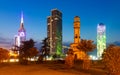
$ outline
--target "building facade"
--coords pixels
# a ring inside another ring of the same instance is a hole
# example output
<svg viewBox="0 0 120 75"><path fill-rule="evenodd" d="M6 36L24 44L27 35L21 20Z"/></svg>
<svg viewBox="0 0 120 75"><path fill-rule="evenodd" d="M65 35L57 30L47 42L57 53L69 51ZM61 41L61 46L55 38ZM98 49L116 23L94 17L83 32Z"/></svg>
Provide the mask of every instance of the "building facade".
<svg viewBox="0 0 120 75"><path fill-rule="evenodd" d="M47 35L50 48L50 54L54 54L61 55L62 53L62 14L59 10L55 9L54 8L51 12L51 17L50 15L47 19Z"/></svg>
<svg viewBox="0 0 120 75"><path fill-rule="evenodd" d="M104 24L103 23L99 23L97 27L97 57L100 58L101 58L102 55L104 51L105 48L106 50L106 28Z"/></svg>

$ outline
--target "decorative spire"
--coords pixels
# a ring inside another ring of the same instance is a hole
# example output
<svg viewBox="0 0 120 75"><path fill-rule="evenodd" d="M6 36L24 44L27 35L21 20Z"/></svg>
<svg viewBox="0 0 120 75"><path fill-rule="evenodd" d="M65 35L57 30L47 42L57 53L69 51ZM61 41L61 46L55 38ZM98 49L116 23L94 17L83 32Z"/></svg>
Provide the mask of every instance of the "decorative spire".
<svg viewBox="0 0 120 75"><path fill-rule="evenodd" d="M23 22L23 12L21 12L21 25Z"/></svg>
<svg viewBox="0 0 120 75"><path fill-rule="evenodd" d="M21 18L20 29L17 31L25 31L24 26L23 22L24 24L23 17L23 12L21 12Z"/></svg>

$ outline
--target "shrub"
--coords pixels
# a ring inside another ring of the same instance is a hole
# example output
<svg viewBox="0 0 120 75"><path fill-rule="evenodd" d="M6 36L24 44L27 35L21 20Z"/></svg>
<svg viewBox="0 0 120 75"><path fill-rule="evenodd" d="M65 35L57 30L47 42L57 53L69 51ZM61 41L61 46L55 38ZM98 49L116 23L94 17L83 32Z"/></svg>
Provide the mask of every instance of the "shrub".
<svg viewBox="0 0 120 75"><path fill-rule="evenodd" d="M120 74L120 46L110 45L105 51L103 55L103 61L105 65L105 66L108 71L110 75L120 75L119 72Z"/></svg>

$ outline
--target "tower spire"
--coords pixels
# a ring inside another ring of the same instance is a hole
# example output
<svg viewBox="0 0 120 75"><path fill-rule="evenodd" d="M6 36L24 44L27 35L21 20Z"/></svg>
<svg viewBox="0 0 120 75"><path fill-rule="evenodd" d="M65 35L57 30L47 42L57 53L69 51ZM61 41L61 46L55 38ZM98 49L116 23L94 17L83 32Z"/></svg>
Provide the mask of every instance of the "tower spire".
<svg viewBox="0 0 120 75"><path fill-rule="evenodd" d="M23 12L21 12L21 25L23 22Z"/></svg>
<svg viewBox="0 0 120 75"><path fill-rule="evenodd" d="M24 22L23 17L24 19L23 14L23 12L21 10L21 16L20 27L19 31L25 31L24 26Z"/></svg>

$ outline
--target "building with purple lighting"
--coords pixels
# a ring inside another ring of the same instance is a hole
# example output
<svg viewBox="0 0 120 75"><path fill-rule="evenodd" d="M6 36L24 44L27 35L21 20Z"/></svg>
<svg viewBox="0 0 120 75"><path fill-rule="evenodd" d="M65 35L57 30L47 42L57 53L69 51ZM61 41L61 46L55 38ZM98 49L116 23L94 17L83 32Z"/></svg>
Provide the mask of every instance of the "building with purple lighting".
<svg viewBox="0 0 120 75"><path fill-rule="evenodd" d="M106 50L106 27L103 23L99 23L97 27L97 57L100 58L101 58L104 51L105 48Z"/></svg>
<svg viewBox="0 0 120 75"><path fill-rule="evenodd" d="M15 35L15 41L14 45L17 47L19 47L23 44L21 43L26 40L26 31L24 27L24 26L23 13L21 13L21 21L19 31L18 29L18 33L19 34Z"/></svg>

